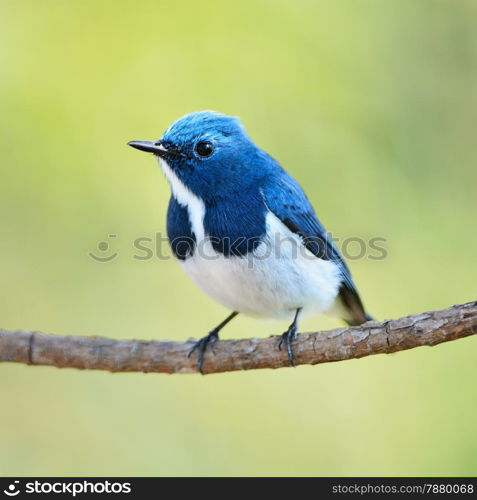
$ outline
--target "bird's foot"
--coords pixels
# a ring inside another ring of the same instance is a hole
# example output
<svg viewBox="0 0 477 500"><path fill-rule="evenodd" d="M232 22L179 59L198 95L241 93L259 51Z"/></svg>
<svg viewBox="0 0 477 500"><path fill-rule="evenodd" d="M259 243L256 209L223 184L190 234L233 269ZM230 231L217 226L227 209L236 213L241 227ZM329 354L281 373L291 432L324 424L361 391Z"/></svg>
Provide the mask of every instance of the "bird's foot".
<svg viewBox="0 0 477 500"><path fill-rule="evenodd" d="M290 362L291 366L295 366L294 360L294 356L293 352L292 347L293 340L297 337L297 326L293 323L288 329L288 330L281 335L278 345L279 350L281 350L282 344L285 343L286 345L288 357Z"/></svg>
<svg viewBox="0 0 477 500"><path fill-rule="evenodd" d="M218 339L218 332L214 329L208 333L208 334L197 341L187 355L189 359L194 352L194 351L198 350L198 360L197 365L200 372L204 375L203 368L204 357L208 346L210 346L215 355L214 346Z"/></svg>

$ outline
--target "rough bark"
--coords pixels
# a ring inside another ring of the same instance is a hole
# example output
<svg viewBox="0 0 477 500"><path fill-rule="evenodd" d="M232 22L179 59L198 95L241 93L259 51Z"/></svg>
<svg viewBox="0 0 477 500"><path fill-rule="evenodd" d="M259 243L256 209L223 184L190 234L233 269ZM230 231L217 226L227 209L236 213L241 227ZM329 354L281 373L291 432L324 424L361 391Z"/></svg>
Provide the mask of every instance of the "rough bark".
<svg viewBox="0 0 477 500"><path fill-rule="evenodd" d="M131 340L118 340L95 336L78 336L46 334L41 332L0 330L0 361L71 368L103 370L114 372L147 372L184 373L197 371L195 354L189 359L187 355L193 344L192 338L186 342ZM300 334L294 344L296 364L315 364L363 357L368 355L392 353L425 345L430 346L472 335L477 333L477 300L466 304L456 305L447 309L432 311L381 322L372 321L360 326ZM209 373L266 368L277 368L289 366L286 350L278 351L278 337L235 340L222 340L215 343L214 350L206 353L203 372Z"/></svg>

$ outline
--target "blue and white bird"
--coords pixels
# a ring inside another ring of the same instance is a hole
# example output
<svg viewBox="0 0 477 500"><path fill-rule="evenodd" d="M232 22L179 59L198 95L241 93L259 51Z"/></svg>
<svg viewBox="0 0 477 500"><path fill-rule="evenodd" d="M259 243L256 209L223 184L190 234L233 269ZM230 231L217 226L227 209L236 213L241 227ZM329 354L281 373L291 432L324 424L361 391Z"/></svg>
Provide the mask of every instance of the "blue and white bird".
<svg viewBox="0 0 477 500"><path fill-rule="evenodd" d="M333 241L320 222L302 188L271 156L253 143L238 118L212 111L198 111L186 115L174 122L157 141L129 141L130 146L155 155L172 189L167 216L167 231L172 252L195 283L212 298L233 312L195 344L190 353L198 351L198 368L202 372L206 348L217 341L219 331L239 313L257 317L288 318L292 321L287 331L282 334L278 347L285 343L291 364L293 359L292 343L297 334L299 318L303 315L326 313L340 317L350 325L357 325L372 319L366 313L348 268Z"/></svg>

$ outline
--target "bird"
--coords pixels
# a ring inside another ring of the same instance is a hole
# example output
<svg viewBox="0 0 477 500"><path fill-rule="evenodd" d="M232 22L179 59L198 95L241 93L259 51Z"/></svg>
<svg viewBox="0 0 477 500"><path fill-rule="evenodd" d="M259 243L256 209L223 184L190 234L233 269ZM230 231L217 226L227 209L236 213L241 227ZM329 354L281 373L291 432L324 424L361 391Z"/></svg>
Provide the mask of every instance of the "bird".
<svg viewBox="0 0 477 500"><path fill-rule="evenodd" d="M291 366L295 364L293 342L297 336L300 319L305 316L324 313L340 318L350 325L359 325L372 319L365 309L344 258L318 218L302 187L275 159L253 142L238 117L213 111L206 110L189 113L173 122L158 140L132 140L127 145L156 156L171 189L166 222L168 239L173 255L191 278L207 295L231 311L227 317L193 345L188 355L197 352L197 368L203 374L205 354L208 348L212 350L223 327L239 314L260 318L282 318L291 321L289 328L279 337L278 350L285 346Z"/></svg>

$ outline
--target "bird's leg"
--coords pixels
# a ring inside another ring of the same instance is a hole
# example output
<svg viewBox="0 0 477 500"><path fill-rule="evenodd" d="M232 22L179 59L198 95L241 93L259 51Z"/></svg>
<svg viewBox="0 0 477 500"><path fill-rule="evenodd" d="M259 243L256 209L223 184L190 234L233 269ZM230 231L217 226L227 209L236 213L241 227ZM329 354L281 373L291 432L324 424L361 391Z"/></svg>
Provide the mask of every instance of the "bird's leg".
<svg viewBox="0 0 477 500"><path fill-rule="evenodd" d="M297 308L294 319L292 323L289 327L288 330L281 335L278 345L279 350L281 350L282 343L286 342L288 357L292 366L295 366L294 361L294 357L292 349L292 341L296 338L297 334L298 326L298 322L303 308Z"/></svg>
<svg viewBox="0 0 477 500"><path fill-rule="evenodd" d="M198 367L199 371L203 374L203 365L204 357L206 350L209 345L213 349L215 343L218 339L218 335L219 331L235 317L240 313L234 311L218 325L209 332L208 334L197 341L189 352L188 357L190 358L194 351L197 350L198 352Z"/></svg>

